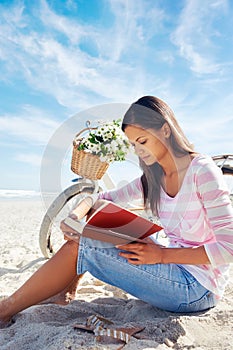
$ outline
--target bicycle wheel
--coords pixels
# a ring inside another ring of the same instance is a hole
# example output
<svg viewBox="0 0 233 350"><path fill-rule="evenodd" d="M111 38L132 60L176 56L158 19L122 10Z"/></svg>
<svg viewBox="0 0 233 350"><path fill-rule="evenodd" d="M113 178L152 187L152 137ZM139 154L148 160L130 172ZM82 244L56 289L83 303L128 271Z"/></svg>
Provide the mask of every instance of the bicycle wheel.
<svg viewBox="0 0 233 350"><path fill-rule="evenodd" d="M78 183L71 186L64 190L52 203L45 214L41 224L39 235L39 243L41 251L45 258L49 258L53 256L58 249L64 244L64 238L62 233L60 229L60 223L68 214L71 209L71 198L72 200L75 196L75 200L79 200L78 195L80 195L80 201L87 193L92 195L96 190L96 184L94 181L86 180L81 179Z"/></svg>

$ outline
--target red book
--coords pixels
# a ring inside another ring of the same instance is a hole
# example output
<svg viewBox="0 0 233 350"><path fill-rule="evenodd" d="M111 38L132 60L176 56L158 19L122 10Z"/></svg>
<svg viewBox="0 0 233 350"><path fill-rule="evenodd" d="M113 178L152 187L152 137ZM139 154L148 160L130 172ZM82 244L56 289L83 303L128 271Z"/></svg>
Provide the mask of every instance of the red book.
<svg viewBox="0 0 233 350"><path fill-rule="evenodd" d="M125 244L134 241L142 242L143 239L161 230L162 227L145 218L138 215L110 201L101 200L97 202L93 208L94 212L91 214L86 222L82 222L68 217L64 220L65 223L76 231L77 235L72 233L68 235L71 239L74 239L81 235L93 239L111 243L115 245Z"/></svg>

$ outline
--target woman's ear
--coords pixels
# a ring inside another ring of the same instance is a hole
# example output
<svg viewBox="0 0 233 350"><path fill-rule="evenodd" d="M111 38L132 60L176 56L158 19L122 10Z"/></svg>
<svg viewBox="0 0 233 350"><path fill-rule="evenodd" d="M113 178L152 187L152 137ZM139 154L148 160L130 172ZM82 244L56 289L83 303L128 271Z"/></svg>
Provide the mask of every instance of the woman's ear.
<svg viewBox="0 0 233 350"><path fill-rule="evenodd" d="M165 123L162 128L163 130L164 136L165 138L169 138L171 134L171 130L169 125L167 124L169 123Z"/></svg>

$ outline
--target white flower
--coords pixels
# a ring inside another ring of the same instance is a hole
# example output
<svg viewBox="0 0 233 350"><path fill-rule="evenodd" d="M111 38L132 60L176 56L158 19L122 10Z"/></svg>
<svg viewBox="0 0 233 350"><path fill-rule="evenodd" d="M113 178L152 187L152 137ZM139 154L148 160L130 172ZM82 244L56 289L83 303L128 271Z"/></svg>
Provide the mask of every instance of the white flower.
<svg viewBox="0 0 233 350"><path fill-rule="evenodd" d="M105 156L100 155L102 156L99 157L101 162L106 162L107 161L107 157Z"/></svg>
<svg viewBox="0 0 233 350"><path fill-rule="evenodd" d="M77 147L79 150L83 150L99 156L101 161L105 161L110 162L118 160L124 160L126 155L129 151L130 145L120 127L120 120L107 123L103 123L95 130L90 131L89 135L81 140L76 140Z"/></svg>

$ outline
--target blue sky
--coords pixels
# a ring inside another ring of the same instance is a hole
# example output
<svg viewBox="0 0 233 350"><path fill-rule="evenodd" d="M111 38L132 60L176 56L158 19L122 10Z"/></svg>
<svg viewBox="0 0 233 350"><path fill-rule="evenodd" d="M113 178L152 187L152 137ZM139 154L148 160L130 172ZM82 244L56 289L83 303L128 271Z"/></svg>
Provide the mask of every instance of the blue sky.
<svg viewBox="0 0 233 350"><path fill-rule="evenodd" d="M174 110L177 118L191 141L195 144L198 151L212 155L232 152L233 109L233 2L225 0L182 0L178 1L168 0L70 0L6 1L0 0L0 152L1 156L0 169L0 189L19 189L39 191L41 162L46 146L50 141L57 129L76 114L99 105L116 103L129 104L144 95L155 95L165 100ZM84 127L86 117L82 115L76 119L78 130ZM66 171L67 181L74 177L71 172Z"/></svg>

